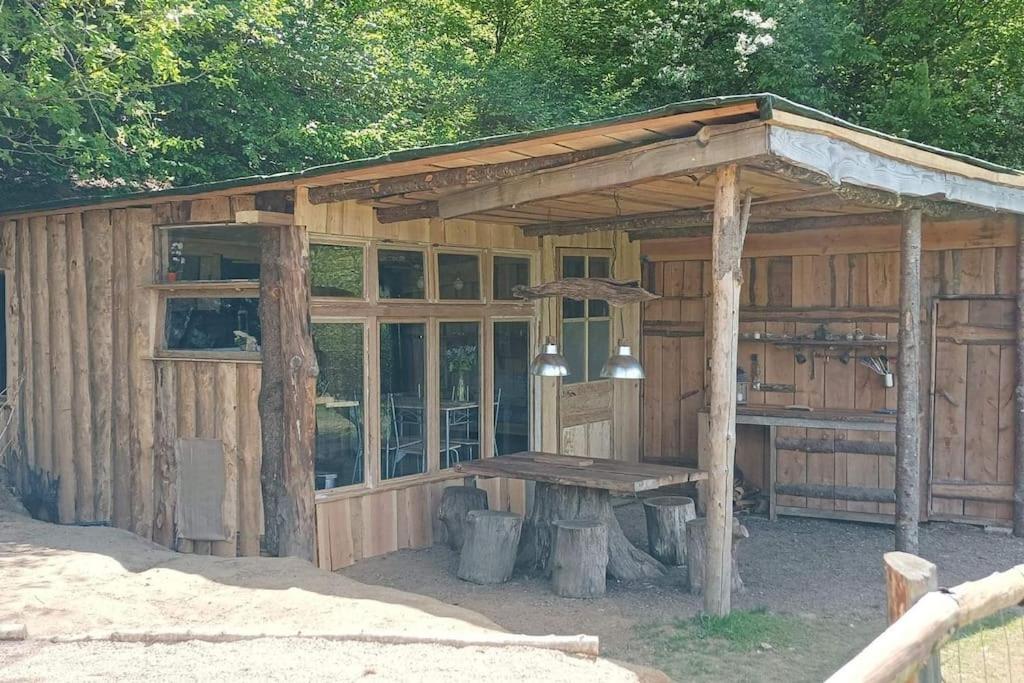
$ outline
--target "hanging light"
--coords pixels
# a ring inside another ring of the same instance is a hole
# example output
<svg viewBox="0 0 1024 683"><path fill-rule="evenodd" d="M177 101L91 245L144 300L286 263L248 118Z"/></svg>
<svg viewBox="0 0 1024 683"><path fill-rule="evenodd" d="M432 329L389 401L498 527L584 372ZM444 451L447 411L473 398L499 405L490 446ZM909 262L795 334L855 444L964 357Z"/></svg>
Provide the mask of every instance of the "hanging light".
<svg viewBox="0 0 1024 683"><path fill-rule="evenodd" d="M569 375L569 369L565 357L559 353L557 344L554 337L548 336L545 341L545 345L543 351L536 356L532 362L530 368L531 374L539 376L554 377L563 377Z"/></svg>
<svg viewBox="0 0 1024 683"><path fill-rule="evenodd" d="M637 358L632 355L631 349L626 340L619 340L617 352L610 356L600 372L600 377L615 379L644 379L645 375L643 368Z"/></svg>

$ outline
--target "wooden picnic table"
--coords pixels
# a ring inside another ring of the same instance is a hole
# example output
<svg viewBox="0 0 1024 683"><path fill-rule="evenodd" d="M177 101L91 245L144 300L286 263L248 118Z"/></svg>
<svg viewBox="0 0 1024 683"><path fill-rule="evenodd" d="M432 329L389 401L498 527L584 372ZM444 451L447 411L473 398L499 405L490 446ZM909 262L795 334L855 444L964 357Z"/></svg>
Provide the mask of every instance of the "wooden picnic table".
<svg viewBox="0 0 1024 683"><path fill-rule="evenodd" d="M473 477L501 477L537 481L533 506L524 524L517 563L521 568L547 570L552 543L552 523L558 520L595 519L604 523L608 529L609 555L608 574L621 580L632 580L660 576L665 570L664 566L648 554L633 545L626 538L612 510L610 492L635 494L673 484L685 483L708 478L706 472L692 468L591 458L528 451L510 455L459 463L455 470Z"/></svg>

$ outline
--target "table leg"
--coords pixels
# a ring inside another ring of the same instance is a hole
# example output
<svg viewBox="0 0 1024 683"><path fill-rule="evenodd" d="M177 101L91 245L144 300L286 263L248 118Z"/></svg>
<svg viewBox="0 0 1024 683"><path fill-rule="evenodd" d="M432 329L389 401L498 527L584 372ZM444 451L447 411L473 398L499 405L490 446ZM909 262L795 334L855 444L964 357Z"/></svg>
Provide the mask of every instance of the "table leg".
<svg viewBox="0 0 1024 683"><path fill-rule="evenodd" d="M634 546L625 536L613 511L609 492L604 490L537 482L535 490L534 501L530 515L524 524L517 563L522 569L547 571L552 546L553 522L557 520L586 519L595 519L605 523L608 531L609 555L608 574L620 580L632 580L662 576L666 571L663 565L645 552Z"/></svg>

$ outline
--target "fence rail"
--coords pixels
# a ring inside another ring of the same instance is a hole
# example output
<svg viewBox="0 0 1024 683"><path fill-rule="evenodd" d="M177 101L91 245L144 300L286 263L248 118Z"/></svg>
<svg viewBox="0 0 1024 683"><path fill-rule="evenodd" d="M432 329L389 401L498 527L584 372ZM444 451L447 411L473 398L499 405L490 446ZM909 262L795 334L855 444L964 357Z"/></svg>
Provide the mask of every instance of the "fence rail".
<svg viewBox="0 0 1024 683"><path fill-rule="evenodd" d="M888 553L885 557L890 613L890 618L897 617L884 632L828 679L827 683L886 683L905 680L910 676L924 672L923 679L938 680L937 662L934 658L941 646L959 630L989 616L1024 603L1024 564L979 580L967 582L949 589L932 590L915 599L913 586L934 580L934 571L929 578L926 564L934 570L934 565L906 553ZM903 601L902 608L893 602Z"/></svg>

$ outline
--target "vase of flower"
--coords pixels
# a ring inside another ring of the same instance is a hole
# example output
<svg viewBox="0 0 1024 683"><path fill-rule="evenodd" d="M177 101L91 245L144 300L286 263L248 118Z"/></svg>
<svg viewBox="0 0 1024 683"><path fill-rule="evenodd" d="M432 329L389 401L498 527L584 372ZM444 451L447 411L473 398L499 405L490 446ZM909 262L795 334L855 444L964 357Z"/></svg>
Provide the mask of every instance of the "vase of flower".
<svg viewBox="0 0 1024 683"><path fill-rule="evenodd" d="M464 402L469 400L469 388L466 379L469 374L475 367L477 359L477 347L472 344L449 348L446 353L447 364L449 373L455 377L455 400Z"/></svg>

